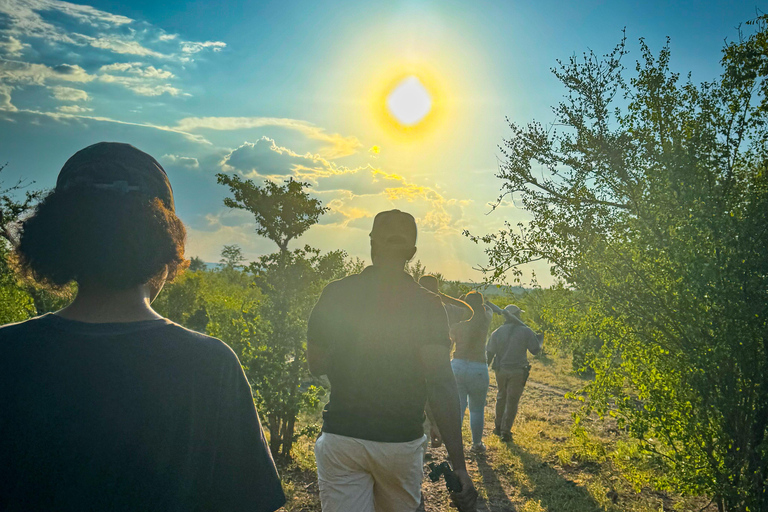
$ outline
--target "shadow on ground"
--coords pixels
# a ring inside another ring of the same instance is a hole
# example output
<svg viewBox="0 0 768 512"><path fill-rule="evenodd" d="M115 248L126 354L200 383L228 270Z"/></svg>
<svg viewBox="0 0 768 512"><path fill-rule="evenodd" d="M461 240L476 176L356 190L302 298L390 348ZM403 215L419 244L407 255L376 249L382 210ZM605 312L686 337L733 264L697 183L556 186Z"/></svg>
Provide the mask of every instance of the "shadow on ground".
<svg viewBox="0 0 768 512"><path fill-rule="evenodd" d="M510 443L508 447L513 459L518 459L522 465L520 469L525 476L520 481L516 481L515 472L511 473L512 478L508 480L508 485L516 489L516 493L524 502L530 500L539 503L544 510L557 511L602 512L605 508L597 502L587 489L576 482L565 477L539 456L526 451L520 447Z"/></svg>
<svg viewBox="0 0 768 512"><path fill-rule="evenodd" d="M481 484L484 488L487 495L488 499L482 503L478 503L478 512L517 512L516 508L507 495L504 487L498 477L496 471L489 464L485 455L479 455L476 460L478 470L481 480Z"/></svg>

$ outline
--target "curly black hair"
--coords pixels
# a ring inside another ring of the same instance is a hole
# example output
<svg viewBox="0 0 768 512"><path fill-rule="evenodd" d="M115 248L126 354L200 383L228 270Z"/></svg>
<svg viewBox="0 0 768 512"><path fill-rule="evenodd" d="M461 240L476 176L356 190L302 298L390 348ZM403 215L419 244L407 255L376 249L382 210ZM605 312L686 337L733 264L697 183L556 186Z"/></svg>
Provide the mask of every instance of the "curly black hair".
<svg viewBox="0 0 768 512"><path fill-rule="evenodd" d="M159 200L134 193L124 193L78 187L59 191L54 190L38 204L33 214L22 222L18 246L16 250L21 271L41 283L58 287L74 281L81 285L96 285L110 289L121 290L144 284L159 276L167 268L169 281L189 264L184 257L186 230L180 219Z"/></svg>

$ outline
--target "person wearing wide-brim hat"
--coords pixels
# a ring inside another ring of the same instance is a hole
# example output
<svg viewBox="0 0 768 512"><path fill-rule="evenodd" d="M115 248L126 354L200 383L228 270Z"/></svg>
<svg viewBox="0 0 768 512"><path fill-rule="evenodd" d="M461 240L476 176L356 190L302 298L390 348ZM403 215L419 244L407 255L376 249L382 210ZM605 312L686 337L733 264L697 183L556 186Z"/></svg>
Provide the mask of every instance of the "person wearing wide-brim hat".
<svg viewBox="0 0 768 512"><path fill-rule="evenodd" d="M517 414L519 402L529 375L530 367L527 358L527 351L537 355L542 349L543 334L537 334L523 323L521 316L523 312L518 306L509 305L504 308L503 313L507 321L492 333L491 337L486 350L488 365L492 365L496 375L497 387L497 396L494 433L504 441L512 441L511 429Z"/></svg>
<svg viewBox="0 0 768 512"><path fill-rule="evenodd" d="M0 510L245 511L273 512L286 501L255 410L251 389L235 354L224 342L186 329L160 316L150 305L165 283L188 264L184 257L185 227L175 214L173 193L166 173L155 159L129 144L103 142L88 147L74 154L61 169L55 188L23 222L16 252L22 271L39 282L55 286L78 285L75 301L61 310L0 328L0 457L4 474L0 482Z"/></svg>

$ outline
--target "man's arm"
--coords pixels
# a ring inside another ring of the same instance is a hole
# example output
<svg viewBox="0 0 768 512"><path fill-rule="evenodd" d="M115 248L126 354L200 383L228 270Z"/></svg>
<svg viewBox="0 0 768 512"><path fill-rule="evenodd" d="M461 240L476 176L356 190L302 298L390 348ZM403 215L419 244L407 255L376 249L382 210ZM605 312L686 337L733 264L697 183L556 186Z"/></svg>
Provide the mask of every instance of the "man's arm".
<svg viewBox="0 0 768 512"><path fill-rule="evenodd" d="M464 310L464 317L460 320L467 320L471 319L473 315L473 311L471 307L465 302L442 293L438 293L444 304L448 304L460 307Z"/></svg>
<svg viewBox="0 0 768 512"><path fill-rule="evenodd" d="M537 334L531 330L529 333L528 342L528 349L533 355L537 355L541 352L543 345L544 333Z"/></svg>
<svg viewBox="0 0 768 512"><path fill-rule="evenodd" d="M483 303L488 306L494 313L503 315L504 314L504 310L503 310L490 301L487 300Z"/></svg>
<svg viewBox="0 0 768 512"><path fill-rule="evenodd" d="M497 341L499 334L497 334L501 328L501 327L493 332L490 338L486 348L486 353L487 365L490 366L493 360L496 355L497 345Z"/></svg>
<svg viewBox="0 0 768 512"><path fill-rule="evenodd" d="M428 398L432 414L447 450L450 461L461 482L462 488L461 493L455 494L454 499L460 511L470 511L475 509L477 493L466 469L461 431L461 418L458 393L456 383L450 363L450 353L448 347L441 345L426 345L420 348L419 354L425 373L427 382Z"/></svg>

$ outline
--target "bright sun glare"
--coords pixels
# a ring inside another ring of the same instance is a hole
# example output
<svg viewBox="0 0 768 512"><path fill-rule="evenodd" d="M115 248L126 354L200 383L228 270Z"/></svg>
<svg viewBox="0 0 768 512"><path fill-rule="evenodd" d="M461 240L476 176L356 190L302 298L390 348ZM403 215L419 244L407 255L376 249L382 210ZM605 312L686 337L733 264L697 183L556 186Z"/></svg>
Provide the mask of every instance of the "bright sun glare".
<svg viewBox="0 0 768 512"><path fill-rule="evenodd" d="M386 103L387 108L399 123L405 126L412 126L420 122L430 111L432 107L432 99L429 93L416 76L409 76L398 83L389 95L387 96Z"/></svg>

